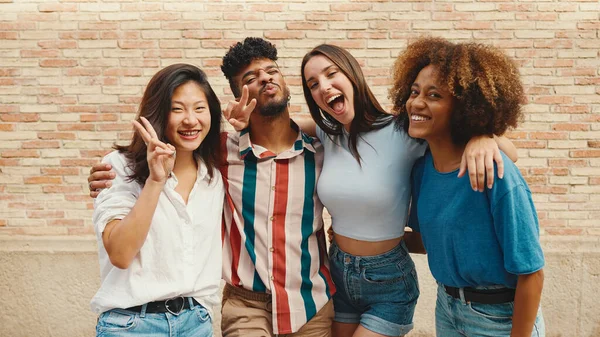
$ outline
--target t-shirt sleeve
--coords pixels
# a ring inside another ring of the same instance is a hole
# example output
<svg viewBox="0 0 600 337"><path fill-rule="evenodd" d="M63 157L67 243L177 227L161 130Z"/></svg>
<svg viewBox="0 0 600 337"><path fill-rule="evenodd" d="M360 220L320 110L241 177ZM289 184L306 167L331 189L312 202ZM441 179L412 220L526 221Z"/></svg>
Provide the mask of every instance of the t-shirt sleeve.
<svg viewBox="0 0 600 337"><path fill-rule="evenodd" d="M533 203L530 192L524 184L518 184L500 198L493 206L493 215L495 230L504 254L504 265L507 272L517 275L531 274L543 268L545 262L539 239L539 225L534 204Z"/></svg>
<svg viewBox="0 0 600 337"><path fill-rule="evenodd" d="M135 204L141 190L140 185L134 181L129 181L125 157L118 152L114 151L103 158L102 162L111 164L116 176L112 183L111 187L103 190L94 201L93 223L97 238L101 242L102 238L102 234L107 224L112 220L123 219L131 210Z"/></svg>
<svg viewBox="0 0 600 337"><path fill-rule="evenodd" d="M424 167L424 162L422 158L417 161L413 167L411 174L411 199L410 206L408 223L408 227L412 228L416 232L420 232L420 228L418 218L417 206L423 173Z"/></svg>

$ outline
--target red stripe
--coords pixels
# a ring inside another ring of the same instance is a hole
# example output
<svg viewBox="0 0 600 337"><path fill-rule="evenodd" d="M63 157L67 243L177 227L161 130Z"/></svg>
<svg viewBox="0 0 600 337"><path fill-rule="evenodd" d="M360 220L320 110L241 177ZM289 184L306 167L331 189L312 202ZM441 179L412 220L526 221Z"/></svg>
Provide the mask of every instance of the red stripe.
<svg viewBox="0 0 600 337"><path fill-rule="evenodd" d="M274 202L274 218L272 226L273 240L273 247L281 247L273 253L273 272L274 278L273 282L274 292L276 295L277 325L279 333L291 333L291 322L288 295L285 290L286 278L286 254L285 249L286 245L285 222L288 195L289 165L289 160L278 160L276 163L276 178Z"/></svg>
<svg viewBox="0 0 600 337"><path fill-rule="evenodd" d="M336 289L334 283L333 283L329 268L326 265L325 261L325 257L328 256L326 248L325 235L324 227L316 233L317 237L320 254L320 272L325 278L328 284L331 296L336 293Z"/></svg>
<svg viewBox="0 0 600 337"><path fill-rule="evenodd" d="M227 143L228 137L226 132L221 132L221 147L222 151L221 162L221 174L224 182L226 207L223 208L225 213L229 207L231 219L231 226L229 236L230 245L232 252L231 281L233 286L239 286L240 282L239 276L237 272L240 260L241 236L237 227L234 216L233 216L235 208L234 204L229 192L229 187L228 172L229 164L227 160L228 152ZM222 240L224 240L227 229L226 230L225 214L223 215L222 230Z"/></svg>

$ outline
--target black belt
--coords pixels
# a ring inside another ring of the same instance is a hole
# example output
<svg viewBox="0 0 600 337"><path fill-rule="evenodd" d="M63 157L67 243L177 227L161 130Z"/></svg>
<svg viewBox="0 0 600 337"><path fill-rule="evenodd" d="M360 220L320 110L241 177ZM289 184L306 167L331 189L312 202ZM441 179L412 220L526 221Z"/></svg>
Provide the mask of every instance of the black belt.
<svg viewBox="0 0 600 337"><path fill-rule="evenodd" d="M468 302L474 302L484 304L498 304L510 302L513 302L515 297L515 289L508 288L490 289L477 289L466 287L468 288L463 288L464 296L464 300ZM448 286L444 286L446 293L455 298L460 300L460 288L457 288Z"/></svg>
<svg viewBox="0 0 600 337"><path fill-rule="evenodd" d="M185 309L190 309L190 304L189 297L178 297L174 298L160 301L151 302L147 303L146 313L164 313L168 312L172 314L176 315ZM140 312L142 311L142 305L136 306L124 309L129 311ZM200 305L196 300L192 298L192 302L194 306Z"/></svg>

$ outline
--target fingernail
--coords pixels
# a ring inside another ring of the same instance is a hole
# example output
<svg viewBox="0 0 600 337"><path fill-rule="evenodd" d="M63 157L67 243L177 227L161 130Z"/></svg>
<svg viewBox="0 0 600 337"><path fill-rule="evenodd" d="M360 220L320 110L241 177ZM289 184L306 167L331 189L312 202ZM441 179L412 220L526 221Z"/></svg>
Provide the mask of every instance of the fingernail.
<svg viewBox="0 0 600 337"><path fill-rule="evenodd" d="M112 186L112 181L111 183L110 181L106 183L106 186L107 188Z"/></svg>

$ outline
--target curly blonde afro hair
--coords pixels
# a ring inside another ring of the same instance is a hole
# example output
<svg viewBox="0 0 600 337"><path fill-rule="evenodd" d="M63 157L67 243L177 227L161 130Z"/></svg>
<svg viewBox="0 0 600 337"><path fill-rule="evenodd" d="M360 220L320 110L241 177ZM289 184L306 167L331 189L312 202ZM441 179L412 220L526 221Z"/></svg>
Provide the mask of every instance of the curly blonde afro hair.
<svg viewBox="0 0 600 337"><path fill-rule="evenodd" d="M524 91L516 64L498 49L491 46L474 43L463 43L455 44L441 38L425 37L411 43L404 52L399 55L393 67L393 86L390 90L390 97L394 106L393 110L397 113L397 125L407 130L409 124L406 103L409 98L412 84L421 70L430 64L437 68L438 80L439 84L445 84L454 97L455 106L451 119L451 131L452 139L455 144L466 144L473 136L486 135L502 135L507 129L516 127L522 116L521 105L524 100Z"/></svg>

